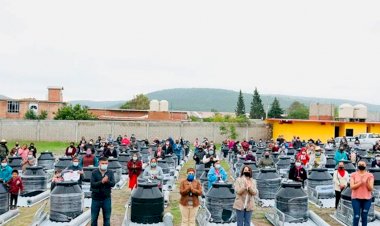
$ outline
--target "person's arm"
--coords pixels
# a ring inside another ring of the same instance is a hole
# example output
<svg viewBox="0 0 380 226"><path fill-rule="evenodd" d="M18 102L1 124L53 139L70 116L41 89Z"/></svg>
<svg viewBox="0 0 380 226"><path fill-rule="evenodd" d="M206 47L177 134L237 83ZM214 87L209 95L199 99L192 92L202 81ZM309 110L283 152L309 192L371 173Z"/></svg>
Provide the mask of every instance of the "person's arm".
<svg viewBox="0 0 380 226"><path fill-rule="evenodd" d="M221 177L223 181L226 181L227 179L227 174L225 170L223 168L221 171Z"/></svg>
<svg viewBox="0 0 380 226"><path fill-rule="evenodd" d="M109 187L114 187L115 185L115 180L114 175L112 171L109 171L108 176L109 174L108 182L109 183L107 183Z"/></svg>
<svg viewBox="0 0 380 226"><path fill-rule="evenodd" d="M144 179L150 179L151 177L149 172L147 171L151 168L148 167L146 168L145 169L142 176Z"/></svg>
<svg viewBox="0 0 380 226"><path fill-rule="evenodd" d="M368 190L372 192L374 188L374 177L372 176L370 176L367 181L367 186Z"/></svg>
<svg viewBox="0 0 380 226"><path fill-rule="evenodd" d="M185 180L183 180L180 185L180 194L183 196L188 195L191 190L191 186L187 185L186 184L187 181Z"/></svg>
<svg viewBox="0 0 380 226"><path fill-rule="evenodd" d="M351 190L355 190L361 186L362 185L362 181L360 181L356 182L356 176L355 178L351 178L350 182L350 186Z"/></svg>
<svg viewBox="0 0 380 226"><path fill-rule="evenodd" d="M98 162L99 162L97 157L94 157L94 167L98 167Z"/></svg>
<svg viewBox="0 0 380 226"><path fill-rule="evenodd" d="M162 168L159 168L157 178L158 180L162 180L163 178L163 172Z"/></svg>
<svg viewBox="0 0 380 226"><path fill-rule="evenodd" d="M202 189L201 185L199 181L197 181L195 188L191 187L191 191L194 195L199 196L203 195L202 194Z"/></svg>
<svg viewBox="0 0 380 226"><path fill-rule="evenodd" d="M258 192L256 184L256 181L252 179L251 180L252 182L250 187L248 188L248 192L253 196L255 196Z"/></svg>
<svg viewBox="0 0 380 226"><path fill-rule="evenodd" d="M79 167L83 169L83 158L80 158L79 165Z"/></svg>
<svg viewBox="0 0 380 226"><path fill-rule="evenodd" d="M93 171L91 177L91 187L93 188L97 188L101 187L102 183L102 179L100 177L100 181L99 178L95 175L97 174L96 171Z"/></svg>
<svg viewBox="0 0 380 226"><path fill-rule="evenodd" d="M127 166L128 170L132 170L133 168L133 163L130 161L128 161Z"/></svg>
<svg viewBox="0 0 380 226"><path fill-rule="evenodd" d="M337 170L335 170L333 174L333 180L334 184L340 186L340 183L338 179Z"/></svg>
<svg viewBox="0 0 380 226"><path fill-rule="evenodd" d="M215 170L212 169L214 168L210 169L209 173L208 174L208 181L213 182L217 180L217 177L215 173Z"/></svg>
<svg viewBox="0 0 380 226"><path fill-rule="evenodd" d="M239 178L239 179L236 180L234 184L234 187L237 195L241 195L248 189L245 187L245 183L244 183L240 180L243 180Z"/></svg>
<svg viewBox="0 0 380 226"><path fill-rule="evenodd" d="M138 170L142 170L142 161L137 161L136 168Z"/></svg>
<svg viewBox="0 0 380 226"><path fill-rule="evenodd" d="M205 165L207 163L210 162L210 158L207 158L206 155L204 155L202 161Z"/></svg>

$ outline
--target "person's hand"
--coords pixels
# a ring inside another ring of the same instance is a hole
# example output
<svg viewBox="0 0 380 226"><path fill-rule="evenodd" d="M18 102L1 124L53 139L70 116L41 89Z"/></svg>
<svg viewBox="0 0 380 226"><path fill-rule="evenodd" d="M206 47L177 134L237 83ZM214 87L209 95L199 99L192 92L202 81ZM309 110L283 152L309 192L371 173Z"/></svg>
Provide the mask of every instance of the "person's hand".
<svg viewBox="0 0 380 226"><path fill-rule="evenodd" d="M102 182L103 184L108 182L109 180L108 176L106 175L102 180Z"/></svg>
<svg viewBox="0 0 380 226"><path fill-rule="evenodd" d="M18 181L17 180L16 185L19 185L20 183L20 181Z"/></svg>
<svg viewBox="0 0 380 226"><path fill-rule="evenodd" d="M342 191L345 187L345 185L339 185L339 186Z"/></svg>
<svg viewBox="0 0 380 226"><path fill-rule="evenodd" d="M85 173L82 171L77 171L79 172L77 173L81 175Z"/></svg>

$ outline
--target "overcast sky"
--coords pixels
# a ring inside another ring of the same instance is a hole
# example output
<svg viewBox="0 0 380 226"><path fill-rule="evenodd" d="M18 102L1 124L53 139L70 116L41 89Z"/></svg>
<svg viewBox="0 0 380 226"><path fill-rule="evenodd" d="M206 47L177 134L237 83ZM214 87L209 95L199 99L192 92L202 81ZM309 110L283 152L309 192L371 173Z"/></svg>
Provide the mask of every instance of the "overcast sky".
<svg viewBox="0 0 380 226"><path fill-rule="evenodd" d="M46 86L64 86L64 97L65 101L82 99L99 100L126 100L138 93L145 93L168 88L191 87L204 87L230 89L252 92L255 86L262 93L339 98L343 98L379 104L380 68L380 1L305 1L206 1L118 1L29 1L6 0L0 2L0 94L16 98L25 97L46 98Z"/></svg>

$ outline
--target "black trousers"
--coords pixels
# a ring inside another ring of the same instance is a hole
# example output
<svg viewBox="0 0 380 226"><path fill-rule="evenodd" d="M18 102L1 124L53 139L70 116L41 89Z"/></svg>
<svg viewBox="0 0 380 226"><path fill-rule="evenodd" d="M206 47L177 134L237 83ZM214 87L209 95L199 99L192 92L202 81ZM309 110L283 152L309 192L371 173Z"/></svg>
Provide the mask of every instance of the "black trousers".
<svg viewBox="0 0 380 226"><path fill-rule="evenodd" d="M341 191L336 191L335 189L335 208L337 209L341 196Z"/></svg>
<svg viewBox="0 0 380 226"><path fill-rule="evenodd" d="M17 206L18 196L18 194L10 194L10 205L13 206ZM14 201L14 205L13 203Z"/></svg>

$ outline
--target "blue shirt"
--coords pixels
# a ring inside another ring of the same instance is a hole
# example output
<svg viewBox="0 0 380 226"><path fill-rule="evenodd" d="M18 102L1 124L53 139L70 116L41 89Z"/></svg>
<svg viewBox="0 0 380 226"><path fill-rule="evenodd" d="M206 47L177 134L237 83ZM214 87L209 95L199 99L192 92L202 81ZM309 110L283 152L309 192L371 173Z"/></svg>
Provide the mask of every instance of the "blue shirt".
<svg viewBox="0 0 380 226"><path fill-rule="evenodd" d="M346 152L345 151L341 152L338 149L335 153L334 159L336 163L337 166L339 162L343 160L348 160L348 157Z"/></svg>
<svg viewBox="0 0 380 226"><path fill-rule="evenodd" d="M208 189L210 189L214 183L218 180L218 175L216 173L215 167L211 167L208 173ZM223 181L226 181L227 179L227 174L223 167L220 167L219 170L219 175Z"/></svg>
<svg viewBox="0 0 380 226"><path fill-rule="evenodd" d="M8 165L6 167L2 167L1 165L0 170L0 179L4 181L2 182L7 182L11 179L12 175L12 173L13 169Z"/></svg>

